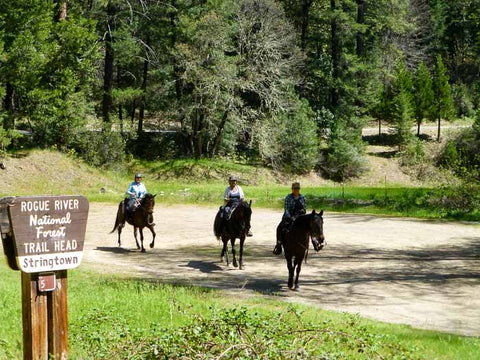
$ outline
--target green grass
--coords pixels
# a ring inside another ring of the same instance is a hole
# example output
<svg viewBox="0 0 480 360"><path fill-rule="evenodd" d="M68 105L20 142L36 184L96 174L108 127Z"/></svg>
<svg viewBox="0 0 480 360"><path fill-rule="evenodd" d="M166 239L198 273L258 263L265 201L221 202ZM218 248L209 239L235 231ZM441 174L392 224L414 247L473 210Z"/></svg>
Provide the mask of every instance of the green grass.
<svg viewBox="0 0 480 360"><path fill-rule="evenodd" d="M262 207L279 209L283 207L283 199L290 191L289 187L293 178L278 175L263 167L225 160L196 160L190 159L166 161L133 161L114 171L98 170L78 162L78 160L56 152L44 150L36 150L13 157L7 165L7 171L12 172L5 176L0 196L52 194L79 194L87 196L90 201L116 203L123 199L125 191L135 172L139 171L144 173L144 181L149 191L158 195L157 202L163 204L191 204L220 205L228 176L233 173L238 175L247 199L253 199L253 207ZM419 187L379 186L375 187L343 186L331 182L326 186L313 185L307 178L294 178L302 182L302 192L307 198L308 209L322 209L329 211L429 218L480 221L480 197L478 189L461 189L463 193L454 188L423 188Z"/></svg>
<svg viewBox="0 0 480 360"><path fill-rule="evenodd" d="M69 271L68 297L69 317L69 346L71 359L146 359L219 358L223 352L225 358L252 359L256 353L259 358L329 359L480 359L480 339L414 329L409 326L383 323L364 319L356 315L325 311L315 307L287 304L274 298L259 296L241 297L214 290L165 284L158 281L148 281L92 272L81 268ZM6 264L0 263L0 277L0 359L10 359L21 358L22 331L21 326L20 273L7 269Z"/></svg>

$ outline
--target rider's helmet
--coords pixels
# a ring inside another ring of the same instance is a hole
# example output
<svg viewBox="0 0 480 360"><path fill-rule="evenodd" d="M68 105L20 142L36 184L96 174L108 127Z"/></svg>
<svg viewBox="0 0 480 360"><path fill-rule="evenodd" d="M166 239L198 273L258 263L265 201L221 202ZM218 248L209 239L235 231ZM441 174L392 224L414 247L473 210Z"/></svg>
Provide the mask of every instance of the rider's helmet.
<svg viewBox="0 0 480 360"><path fill-rule="evenodd" d="M292 189L300 189L300 184L299 182L296 182L292 183Z"/></svg>
<svg viewBox="0 0 480 360"><path fill-rule="evenodd" d="M231 175L228 180L230 181L228 182L233 181L238 181L238 179L235 175Z"/></svg>
<svg viewBox="0 0 480 360"><path fill-rule="evenodd" d="M137 178L142 178L142 174L140 173L136 173L135 176L135 180L139 179Z"/></svg>

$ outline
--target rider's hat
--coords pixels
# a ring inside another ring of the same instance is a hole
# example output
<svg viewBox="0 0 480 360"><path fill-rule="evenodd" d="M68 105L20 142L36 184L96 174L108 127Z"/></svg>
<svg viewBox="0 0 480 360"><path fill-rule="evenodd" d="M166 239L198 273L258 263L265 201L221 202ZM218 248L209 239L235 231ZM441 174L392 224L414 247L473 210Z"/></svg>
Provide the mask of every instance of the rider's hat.
<svg viewBox="0 0 480 360"><path fill-rule="evenodd" d="M292 189L300 189L300 184L299 182L296 182L292 183Z"/></svg>
<svg viewBox="0 0 480 360"><path fill-rule="evenodd" d="M140 178L142 178L142 174L140 173L136 173L135 175L135 179Z"/></svg>
<svg viewBox="0 0 480 360"><path fill-rule="evenodd" d="M228 180L231 181L238 181L238 179L235 175L231 175Z"/></svg>

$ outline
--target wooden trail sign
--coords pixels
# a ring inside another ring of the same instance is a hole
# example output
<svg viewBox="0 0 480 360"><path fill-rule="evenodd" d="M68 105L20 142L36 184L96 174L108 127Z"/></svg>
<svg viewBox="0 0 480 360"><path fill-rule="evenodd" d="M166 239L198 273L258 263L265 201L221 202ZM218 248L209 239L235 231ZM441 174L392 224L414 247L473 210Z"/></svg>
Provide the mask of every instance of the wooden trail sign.
<svg viewBox="0 0 480 360"><path fill-rule="evenodd" d="M84 239L89 207L88 200L81 196L37 196L35 197L12 197L0 199L0 228L4 251L9 265L13 270L22 270L22 307L24 359L68 359L67 282L67 270L79 266L82 260Z"/></svg>
<svg viewBox="0 0 480 360"><path fill-rule="evenodd" d="M85 197L77 196L59 196L57 197L24 197L14 198L8 207L8 214L14 241L17 265L23 272L32 273L47 271L64 270L74 268L80 265L82 259L84 238L88 214L88 201Z"/></svg>

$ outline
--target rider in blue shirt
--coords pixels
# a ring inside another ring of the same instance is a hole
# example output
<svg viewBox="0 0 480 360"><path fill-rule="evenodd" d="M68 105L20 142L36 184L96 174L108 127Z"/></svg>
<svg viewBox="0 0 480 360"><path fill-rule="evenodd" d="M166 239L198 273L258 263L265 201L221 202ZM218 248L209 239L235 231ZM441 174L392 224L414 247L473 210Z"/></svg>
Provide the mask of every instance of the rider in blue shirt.
<svg viewBox="0 0 480 360"><path fill-rule="evenodd" d="M133 212L139 204L140 200L144 197L147 192L145 185L142 182L142 174L138 172L135 176L135 181L132 182L126 192L128 199L126 208L127 212Z"/></svg>
<svg viewBox="0 0 480 360"><path fill-rule="evenodd" d="M282 241L284 233L289 230L294 221L298 216L306 213L306 200L304 196L300 194L300 183L294 182L292 185L292 193L291 193L285 197L284 208L284 212L281 223L278 226L276 232L276 237L277 241L273 253L277 255L281 254L282 250Z"/></svg>

